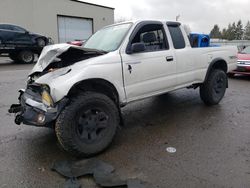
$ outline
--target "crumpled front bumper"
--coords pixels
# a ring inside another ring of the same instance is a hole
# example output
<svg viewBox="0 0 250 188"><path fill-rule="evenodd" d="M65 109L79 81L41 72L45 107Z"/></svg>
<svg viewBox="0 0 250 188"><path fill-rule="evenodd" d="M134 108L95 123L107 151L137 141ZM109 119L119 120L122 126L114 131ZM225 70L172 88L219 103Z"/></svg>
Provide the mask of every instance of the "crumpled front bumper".
<svg viewBox="0 0 250 188"><path fill-rule="evenodd" d="M40 98L37 95L35 96L23 90L20 90L19 103L19 104L12 104L9 110L9 113L15 113L16 115L15 119L15 123L19 125L22 123L28 125L30 125L42 127L52 127L54 126L54 122L57 118L60 113L67 103L68 99L64 99L57 103L54 108L48 107L42 103Z"/></svg>

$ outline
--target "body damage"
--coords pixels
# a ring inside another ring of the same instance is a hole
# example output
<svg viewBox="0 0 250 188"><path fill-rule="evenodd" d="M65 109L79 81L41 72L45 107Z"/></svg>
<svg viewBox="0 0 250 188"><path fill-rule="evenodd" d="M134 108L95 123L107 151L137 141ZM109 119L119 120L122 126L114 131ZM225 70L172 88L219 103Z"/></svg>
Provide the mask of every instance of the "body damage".
<svg viewBox="0 0 250 188"><path fill-rule="evenodd" d="M37 63L30 73L27 87L25 91L20 91L20 95L19 99L20 103L19 105L13 105L9 112L13 113L17 113L16 119L16 123L19 124L22 122L26 124L40 126L47 126L57 118L61 111L68 102L67 95L73 86L83 80L90 79L100 79L113 83L117 90L122 101L125 101L125 96L123 91L123 87L119 88L119 86L123 86L121 67L121 59L119 53L113 52L107 53L96 50L86 49L66 44L47 46L42 53ZM45 89L53 101L53 105L45 105L41 98ZM110 74L111 71L114 74Z"/></svg>

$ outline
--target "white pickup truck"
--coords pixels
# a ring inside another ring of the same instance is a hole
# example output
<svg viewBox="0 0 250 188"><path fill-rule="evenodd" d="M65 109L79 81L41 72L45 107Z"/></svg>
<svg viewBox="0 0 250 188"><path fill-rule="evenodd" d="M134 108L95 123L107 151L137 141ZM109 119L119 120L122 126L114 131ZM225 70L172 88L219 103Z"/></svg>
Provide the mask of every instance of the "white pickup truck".
<svg viewBox="0 0 250 188"><path fill-rule="evenodd" d="M236 57L237 51L236 47L215 47L193 48L190 44L189 38L182 25L177 22L169 22L145 20L143 21L129 22L117 24L105 27L97 32L87 40L83 48L65 44L61 44L49 46L44 49L37 63L30 74L26 90L20 90L19 104L12 105L8 112L16 114L15 123L54 128L59 142L66 151L79 156L89 156L99 153L109 146L116 132L117 127L122 123L121 108L131 102L148 97L159 95L182 88L199 88L202 101L207 105L217 105L223 97L228 86L227 72L236 68Z"/></svg>

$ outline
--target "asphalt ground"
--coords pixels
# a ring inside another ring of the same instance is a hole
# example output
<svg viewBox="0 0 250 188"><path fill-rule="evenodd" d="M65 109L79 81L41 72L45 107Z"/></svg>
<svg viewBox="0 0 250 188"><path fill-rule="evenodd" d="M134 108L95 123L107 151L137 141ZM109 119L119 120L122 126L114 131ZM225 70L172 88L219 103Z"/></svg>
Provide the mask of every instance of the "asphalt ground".
<svg viewBox="0 0 250 188"><path fill-rule="evenodd" d="M238 76L229 80L229 87L224 98L219 105L211 107L205 106L200 99L198 90L189 90L185 89L133 103L125 107L122 111L125 123L124 127L118 131L116 138L109 149L96 157L116 167L116 173L125 178L138 178L149 183L158 188L178 188L186 187L209 188L216 187L250 188L250 77ZM14 116L9 114L7 110L11 104L17 102L18 88L24 88L27 76L33 65L15 64L6 58L0 58L0 188L18 187L23 188L44 187L63 187L66 179L50 170L53 163L60 160L76 160L66 153L59 147L53 130L22 125L14 125ZM79 179L84 188L97 187L90 177ZM170 153L165 150L169 147L175 147L176 153Z"/></svg>

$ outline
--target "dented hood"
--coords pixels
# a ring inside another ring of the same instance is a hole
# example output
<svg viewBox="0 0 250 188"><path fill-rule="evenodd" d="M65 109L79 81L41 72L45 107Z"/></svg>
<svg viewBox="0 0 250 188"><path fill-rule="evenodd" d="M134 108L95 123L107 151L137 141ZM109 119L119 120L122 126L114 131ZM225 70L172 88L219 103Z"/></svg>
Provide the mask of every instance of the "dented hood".
<svg viewBox="0 0 250 188"><path fill-rule="evenodd" d="M95 53L101 55L105 54L106 53L98 50L84 48L68 44L54 44L56 45L45 46L37 62L33 68L29 75L31 75L35 73L40 73L42 72L61 55L69 50L69 49L73 49L81 51L83 55L81 56L84 56L84 53Z"/></svg>

